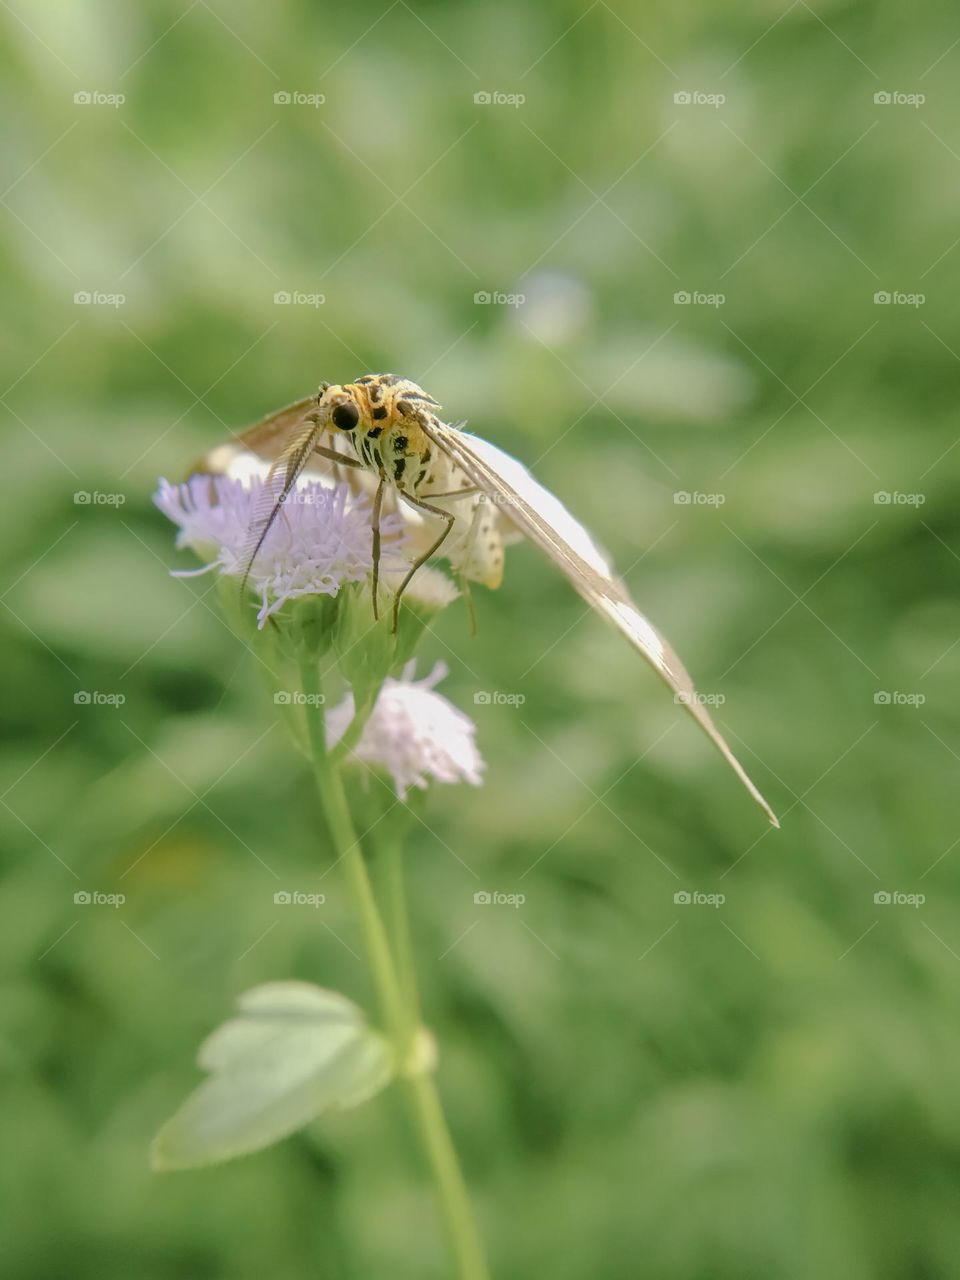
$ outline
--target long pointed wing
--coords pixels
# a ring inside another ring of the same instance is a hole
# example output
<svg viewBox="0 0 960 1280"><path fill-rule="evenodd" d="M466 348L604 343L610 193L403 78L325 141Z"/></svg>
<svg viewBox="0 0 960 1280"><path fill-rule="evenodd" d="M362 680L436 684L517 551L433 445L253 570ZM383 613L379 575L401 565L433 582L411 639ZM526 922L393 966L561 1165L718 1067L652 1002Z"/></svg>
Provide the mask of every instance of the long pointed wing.
<svg viewBox="0 0 960 1280"><path fill-rule="evenodd" d="M233 474L239 470L242 478L247 478L254 468L251 464L256 458L273 464L289 449L295 436L303 429L305 415L315 406L315 397L311 396L289 405L265 417L227 441L212 448L191 470L191 474Z"/></svg>
<svg viewBox="0 0 960 1280"><path fill-rule="evenodd" d="M471 481L505 509L505 514L558 565L584 599L618 628L661 677L709 737L773 825L779 827L779 821L730 748L699 698L690 676L669 643L643 615L588 533L553 494L540 485L523 464L490 443L434 420L424 427L426 434L463 469Z"/></svg>
<svg viewBox="0 0 960 1280"><path fill-rule="evenodd" d="M245 549L245 567L241 582L241 595L245 589L254 561L293 487L311 456L325 428L314 423L308 423L295 431L292 439L270 468L256 506L250 528L248 545Z"/></svg>
<svg viewBox="0 0 960 1280"><path fill-rule="evenodd" d="M268 534L300 476L309 469L310 478L333 484L335 480L331 464L315 453L314 448L324 433L324 429L306 421L306 416L316 403L316 398L311 396L290 404L265 417L229 440L216 446L194 465L190 474L226 475L247 482L261 478L263 486L250 526L241 591L245 590L252 566Z"/></svg>

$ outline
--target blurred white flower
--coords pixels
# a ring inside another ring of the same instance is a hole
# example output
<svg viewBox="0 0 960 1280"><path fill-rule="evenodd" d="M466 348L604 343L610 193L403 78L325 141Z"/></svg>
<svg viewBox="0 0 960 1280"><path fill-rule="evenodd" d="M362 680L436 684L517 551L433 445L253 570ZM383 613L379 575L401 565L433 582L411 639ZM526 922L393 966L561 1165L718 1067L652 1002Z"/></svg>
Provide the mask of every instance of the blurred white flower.
<svg viewBox="0 0 960 1280"><path fill-rule="evenodd" d="M404 669L400 680L387 679L353 753L362 762L385 769L392 776L399 798L404 799L410 787L426 789L429 780L444 783L467 782L475 786L481 785L484 765L475 742L476 727L470 718L433 689L448 673L446 665L439 661L429 676L414 681L415 664L412 660ZM328 743L333 747L344 734L355 713L353 695L348 696L327 714Z"/></svg>
<svg viewBox="0 0 960 1280"><path fill-rule="evenodd" d="M251 569L249 582L260 593L259 627L290 599L316 594L336 595L342 584L364 581L372 572L371 504L367 496L353 494L347 485L302 484L291 493L269 531ZM201 570L179 572L178 577L213 571L241 578L249 560L252 527L265 513L263 481L254 476L246 482L223 476L195 475L177 486L161 479L154 501L160 510L179 527L177 547L190 547L212 561ZM385 515L380 522L383 539L381 566L383 573L403 571L408 561L397 551L404 524L396 515Z"/></svg>

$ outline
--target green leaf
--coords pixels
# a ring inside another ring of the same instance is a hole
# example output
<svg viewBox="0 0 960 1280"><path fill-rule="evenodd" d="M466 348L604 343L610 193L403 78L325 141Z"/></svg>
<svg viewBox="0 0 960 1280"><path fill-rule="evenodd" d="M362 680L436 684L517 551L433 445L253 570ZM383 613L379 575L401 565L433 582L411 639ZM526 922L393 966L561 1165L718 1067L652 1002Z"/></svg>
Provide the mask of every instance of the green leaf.
<svg viewBox="0 0 960 1280"><path fill-rule="evenodd" d="M294 1133L327 1109L356 1106L386 1086L395 1070L387 1041L367 1025L362 1011L343 995L306 983L292 981L263 984L238 999L238 1016L223 1024L204 1041L198 1053L199 1066L211 1073L160 1131L152 1146L152 1167L164 1171L208 1165L258 1150Z"/></svg>

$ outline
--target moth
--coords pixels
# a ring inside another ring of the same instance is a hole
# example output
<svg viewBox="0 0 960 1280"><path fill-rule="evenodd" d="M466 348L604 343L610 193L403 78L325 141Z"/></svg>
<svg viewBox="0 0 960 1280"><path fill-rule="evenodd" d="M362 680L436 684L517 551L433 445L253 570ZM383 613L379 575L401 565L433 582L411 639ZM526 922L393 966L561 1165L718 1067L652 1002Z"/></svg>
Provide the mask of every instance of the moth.
<svg viewBox="0 0 960 1280"><path fill-rule="evenodd" d="M553 561L589 605L612 624L653 668L704 731L775 827L778 819L721 734L674 649L637 607L625 586L587 531L523 464L489 442L441 419L439 404L415 382L394 374L365 375L348 384L322 383L318 392L267 416L229 442L211 450L195 471L240 476L267 473L262 498L251 527L247 572L303 473L341 481L372 495L373 595L375 613L379 606L380 524L384 511L403 510L414 560L394 593L391 622L395 629L402 595L419 568L442 551L464 586L474 581L495 589L502 581L505 544L525 536Z"/></svg>

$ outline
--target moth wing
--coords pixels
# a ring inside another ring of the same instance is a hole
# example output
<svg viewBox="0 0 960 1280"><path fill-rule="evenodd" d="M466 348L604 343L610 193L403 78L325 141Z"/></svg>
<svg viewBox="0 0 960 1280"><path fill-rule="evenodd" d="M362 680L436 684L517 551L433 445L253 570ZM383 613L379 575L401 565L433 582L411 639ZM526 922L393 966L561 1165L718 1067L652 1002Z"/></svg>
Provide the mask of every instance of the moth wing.
<svg viewBox="0 0 960 1280"><path fill-rule="evenodd" d="M290 451L306 426L305 415L315 407L316 397L310 396L278 410L210 450L191 468L191 474L225 475L246 483L254 479L265 480L274 464ZM318 483L331 487L346 482L355 493L374 494L377 476L365 470L341 467L329 459L314 453L305 459L296 479ZM317 443L328 445L338 452L351 455L351 442L339 434L325 429L318 434ZM393 495L387 495L385 510L394 510Z"/></svg>
<svg viewBox="0 0 960 1280"><path fill-rule="evenodd" d="M498 508L486 498L448 455L440 449L434 449L435 457L442 460L442 466L432 474L430 485L418 491L418 496L454 516L454 524L444 541L442 554L450 563L452 568L468 580L479 582L494 590L502 583L504 554L507 527ZM435 519L425 546L426 551L436 538Z"/></svg>
<svg viewBox="0 0 960 1280"><path fill-rule="evenodd" d="M314 452L315 446L324 441L328 431L308 421L307 416L316 404L316 396L310 396L277 410L211 450L193 466L191 474L224 475L247 484L260 481L263 485L251 522L245 559L244 586L255 558L293 488L301 478L330 486L346 480L356 491L369 489L369 477L355 469L337 468L336 464Z"/></svg>
<svg viewBox="0 0 960 1280"><path fill-rule="evenodd" d="M294 428L292 437L278 458L270 465L254 507L244 559L245 566L241 584L241 592L245 587L253 564L268 534L305 467L310 460L324 430L322 426L306 421L301 427Z"/></svg>
<svg viewBox="0 0 960 1280"><path fill-rule="evenodd" d="M511 522L542 549L565 574L582 597L617 628L657 672L718 749L773 825L780 826L777 818L732 751L697 695L692 679L668 641L641 612L591 536L556 497L541 485L523 464L489 442L434 420L423 427L427 435L459 465L470 480L495 502L507 508Z"/></svg>
<svg viewBox="0 0 960 1280"><path fill-rule="evenodd" d="M455 517L455 523L443 545L442 556L448 560L453 570L469 581L478 582L491 589L497 589L502 583L504 558L501 525L496 512L480 493L465 498L436 504ZM433 501L428 493L425 499Z"/></svg>
<svg viewBox="0 0 960 1280"><path fill-rule="evenodd" d="M323 431L305 417L316 402L314 397L307 397L272 413L208 451L191 469L190 475L222 475L249 485L259 481L262 485L251 522L245 551L241 593L245 587L254 561L281 509L285 500L312 458L314 447ZM330 484L334 483L331 465L326 461L315 478Z"/></svg>
<svg viewBox="0 0 960 1280"><path fill-rule="evenodd" d="M208 451L192 468L191 474L227 475L236 479L265 478L270 466L282 457L305 426L304 417L315 405L316 399L312 396L293 403L268 415L259 421ZM332 464L318 456L310 461L308 469L312 478L332 477Z"/></svg>

